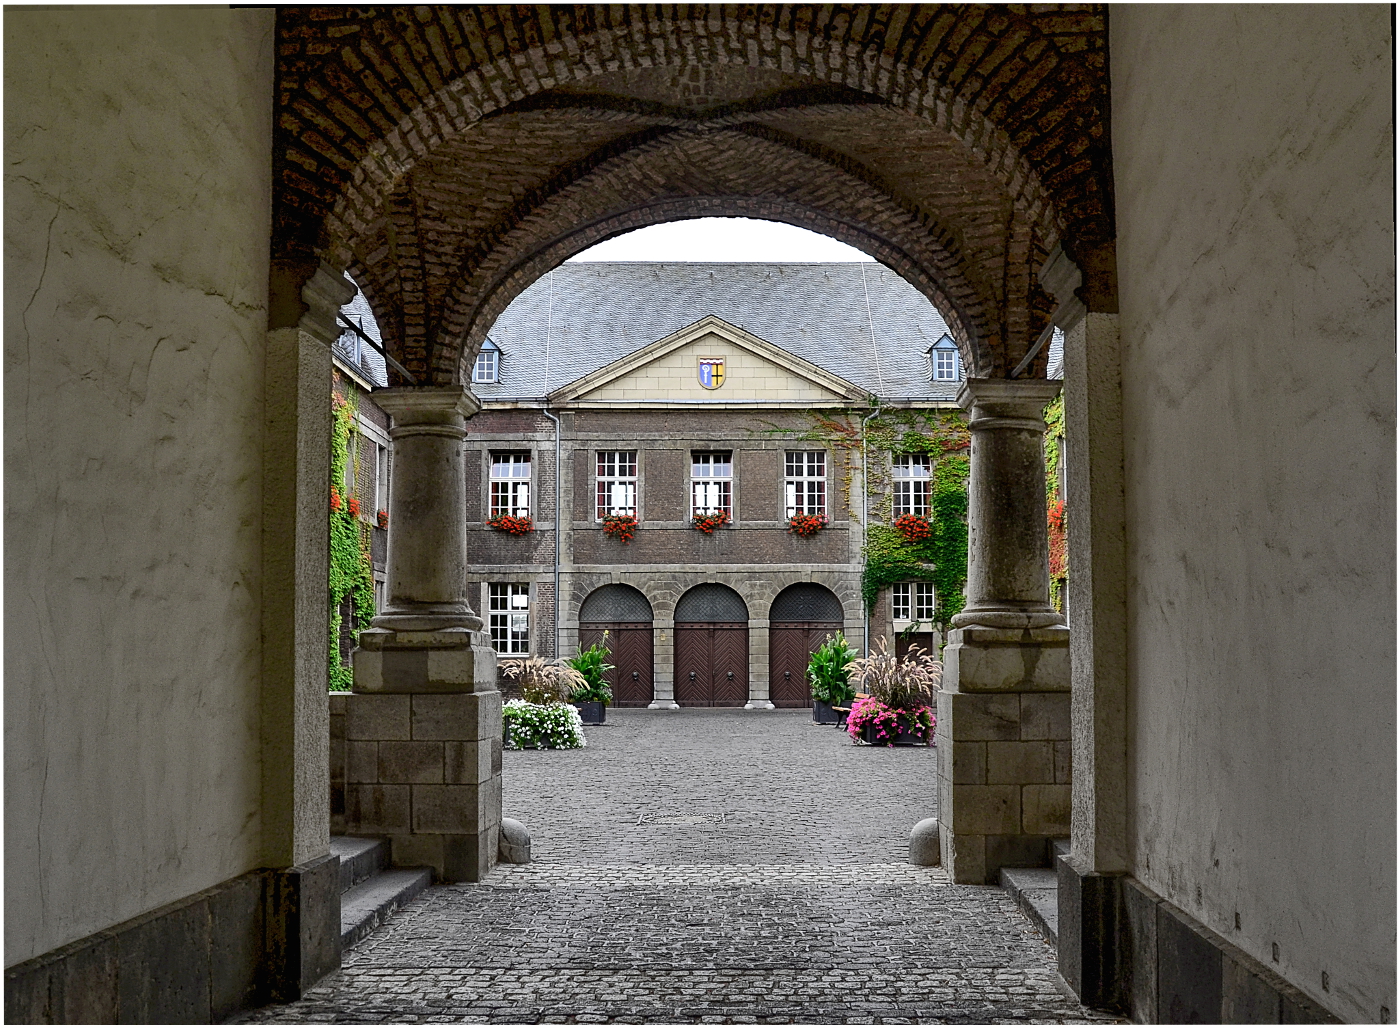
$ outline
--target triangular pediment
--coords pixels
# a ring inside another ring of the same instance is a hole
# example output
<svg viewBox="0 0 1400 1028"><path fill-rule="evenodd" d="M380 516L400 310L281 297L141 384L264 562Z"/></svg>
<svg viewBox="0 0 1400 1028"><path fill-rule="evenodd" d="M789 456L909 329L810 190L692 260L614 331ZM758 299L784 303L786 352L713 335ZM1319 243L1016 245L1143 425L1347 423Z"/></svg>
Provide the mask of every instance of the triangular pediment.
<svg viewBox="0 0 1400 1028"><path fill-rule="evenodd" d="M866 402L871 395L853 384L718 317L710 315L550 393L549 402L574 406L674 403L748 404L802 406ZM722 362L722 379L716 387L706 387L721 377L714 362ZM708 371L702 373L702 361L710 364Z"/></svg>

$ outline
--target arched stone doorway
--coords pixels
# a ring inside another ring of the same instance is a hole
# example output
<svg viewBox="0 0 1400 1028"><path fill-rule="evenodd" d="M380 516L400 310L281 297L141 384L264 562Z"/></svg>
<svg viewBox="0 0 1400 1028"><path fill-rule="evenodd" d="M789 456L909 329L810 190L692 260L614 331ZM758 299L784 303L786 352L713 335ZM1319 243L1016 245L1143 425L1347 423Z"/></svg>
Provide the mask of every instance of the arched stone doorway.
<svg viewBox="0 0 1400 1028"><path fill-rule="evenodd" d="M613 705L617 707L645 707L654 700L653 671L653 611L646 597L635 588L617 583L598 588L589 594L579 610L579 648L602 642L605 632L611 653L609 660L615 667L606 677L613 694Z"/></svg>
<svg viewBox="0 0 1400 1028"><path fill-rule="evenodd" d="M709 583L692 588L681 597L675 611L675 701L682 706L743 706L748 699L748 609L741 596L726 586Z"/></svg>
<svg viewBox="0 0 1400 1028"><path fill-rule="evenodd" d="M784 589L773 601L769 612L770 680L770 700L777 707L805 707L811 705L812 699L806 673L810 656L826 638L841 631L845 614L839 599L828 589L815 583L799 583Z"/></svg>

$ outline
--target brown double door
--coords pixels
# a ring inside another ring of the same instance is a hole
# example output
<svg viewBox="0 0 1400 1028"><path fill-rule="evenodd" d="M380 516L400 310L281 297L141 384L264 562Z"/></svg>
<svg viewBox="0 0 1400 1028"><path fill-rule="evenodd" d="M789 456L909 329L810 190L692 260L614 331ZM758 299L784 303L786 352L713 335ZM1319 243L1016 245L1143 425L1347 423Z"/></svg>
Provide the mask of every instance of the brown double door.
<svg viewBox="0 0 1400 1028"><path fill-rule="evenodd" d="M649 622L619 623L595 623L580 623L579 630L579 645L580 649L602 642L605 630L611 654L608 661L615 668L606 674L606 679L613 693L613 707L645 707L653 701L653 625Z"/></svg>
<svg viewBox="0 0 1400 1028"><path fill-rule="evenodd" d="M675 624L675 701L682 706L744 706L748 700L748 627L746 623L679 623Z"/></svg>
<svg viewBox="0 0 1400 1028"><path fill-rule="evenodd" d="M812 702L807 672L810 656L828 637L842 631L841 622L771 622L770 627L770 699L774 706L782 708L810 707Z"/></svg>

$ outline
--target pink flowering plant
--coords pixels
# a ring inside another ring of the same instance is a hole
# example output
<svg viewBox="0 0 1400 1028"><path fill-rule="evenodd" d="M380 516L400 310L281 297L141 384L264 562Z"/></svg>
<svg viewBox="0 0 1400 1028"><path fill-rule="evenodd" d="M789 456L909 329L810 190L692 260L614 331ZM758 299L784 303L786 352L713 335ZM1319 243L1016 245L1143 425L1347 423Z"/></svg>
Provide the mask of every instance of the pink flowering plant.
<svg viewBox="0 0 1400 1028"><path fill-rule="evenodd" d="M926 743L931 739L936 722L931 706L932 697L941 685L942 665L916 646L911 646L906 657L901 659L889 651L885 639L880 638L876 652L850 662L851 681L862 693L854 703L847 721L847 732L856 742L864 738L877 744L893 746L900 734L914 735Z"/></svg>

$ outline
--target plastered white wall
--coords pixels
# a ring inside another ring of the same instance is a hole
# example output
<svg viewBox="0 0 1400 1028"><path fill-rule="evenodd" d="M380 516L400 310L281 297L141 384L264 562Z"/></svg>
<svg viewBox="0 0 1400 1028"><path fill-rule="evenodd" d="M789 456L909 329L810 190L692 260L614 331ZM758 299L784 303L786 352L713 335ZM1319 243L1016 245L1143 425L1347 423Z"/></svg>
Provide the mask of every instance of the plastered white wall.
<svg viewBox="0 0 1400 1028"><path fill-rule="evenodd" d="M5 963L11 965L253 868L259 850L259 661L262 399L269 239L273 16L271 9L81 8L4 11L5 35Z"/></svg>
<svg viewBox="0 0 1400 1028"><path fill-rule="evenodd" d="M1373 1021L1395 1006L1395 335L1390 12L1386 6L1116 6L1111 13L1112 122L1121 314L1128 559L1129 751L1134 875L1348 1020Z"/></svg>

